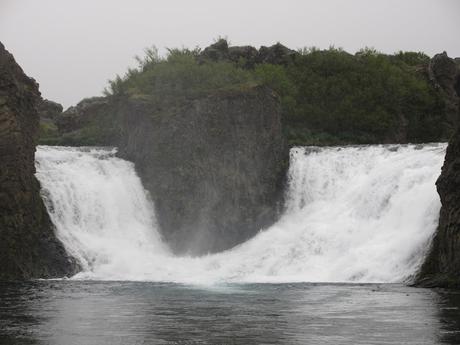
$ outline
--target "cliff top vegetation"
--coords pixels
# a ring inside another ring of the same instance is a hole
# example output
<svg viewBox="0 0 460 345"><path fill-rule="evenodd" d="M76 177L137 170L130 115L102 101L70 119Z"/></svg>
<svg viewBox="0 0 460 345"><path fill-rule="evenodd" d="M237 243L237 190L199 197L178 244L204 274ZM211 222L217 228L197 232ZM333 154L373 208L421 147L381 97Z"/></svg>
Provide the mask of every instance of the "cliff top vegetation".
<svg viewBox="0 0 460 345"><path fill-rule="evenodd" d="M294 51L278 43L270 47L262 47L258 50L249 46L231 48L226 40L221 39L205 49L168 48L166 56L160 56L156 47L146 49L144 57L136 57L137 67L128 69L127 73L110 81L104 93L108 100L137 99L157 104L164 109L179 107L187 100L213 95L217 92L243 91L258 85L266 85L278 94L281 102L286 134L291 145L321 145L395 143L447 141L455 126L447 120L445 96L430 79L428 71L431 57L419 52L399 52L390 55L381 53L371 48L364 48L353 55L335 46L325 50L314 48L305 48ZM98 130L91 131L97 136Z"/></svg>

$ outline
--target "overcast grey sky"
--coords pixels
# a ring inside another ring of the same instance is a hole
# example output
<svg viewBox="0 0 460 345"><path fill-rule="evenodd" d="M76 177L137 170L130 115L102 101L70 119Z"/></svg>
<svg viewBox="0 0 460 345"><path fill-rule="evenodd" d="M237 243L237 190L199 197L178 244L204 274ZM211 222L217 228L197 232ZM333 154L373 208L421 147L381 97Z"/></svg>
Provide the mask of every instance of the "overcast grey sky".
<svg viewBox="0 0 460 345"><path fill-rule="evenodd" d="M85 97L99 95L109 80L117 73L123 74L128 66L135 66L133 57L142 53L145 47L155 45L164 53L164 47L196 46L207 47L217 36L227 36L233 45L271 45L278 41L294 49L306 46L328 47L333 44L353 53L366 45L388 53L400 50L422 51L430 55L446 50L450 56L460 56L460 0L231 0L0 0L0 39L9 51L13 53L27 74L39 82L43 96L69 106Z"/></svg>

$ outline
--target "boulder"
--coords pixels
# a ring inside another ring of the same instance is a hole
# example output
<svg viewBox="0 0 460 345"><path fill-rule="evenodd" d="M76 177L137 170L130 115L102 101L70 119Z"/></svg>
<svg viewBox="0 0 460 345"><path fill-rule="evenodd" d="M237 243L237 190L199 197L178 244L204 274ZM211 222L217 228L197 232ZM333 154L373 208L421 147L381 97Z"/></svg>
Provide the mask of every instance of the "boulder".
<svg viewBox="0 0 460 345"><path fill-rule="evenodd" d="M207 60L216 61L221 61L228 60L229 56L229 49L227 40L223 39L219 39L218 41L204 49L200 56L200 59L203 63Z"/></svg>
<svg viewBox="0 0 460 345"><path fill-rule="evenodd" d="M278 43L274 45L269 47L263 46L259 49L259 55L258 53L257 63L265 63L279 65L285 65L292 61L298 53L296 51L292 50L281 44Z"/></svg>
<svg viewBox="0 0 460 345"><path fill-rule="evenodd" d="M224 39L220 39L220 40L206 48L202 52L199 57L199 62L204 63L207 61L226 61L236 63L243 63L242 67L248 68L252 68L257 64L265 63L279 65L285 65L292 61L298 53L295 51L290 49L279 43L269 47L263 46L258 50L251 46L233 46L229 47L228 42Z"/></svg>

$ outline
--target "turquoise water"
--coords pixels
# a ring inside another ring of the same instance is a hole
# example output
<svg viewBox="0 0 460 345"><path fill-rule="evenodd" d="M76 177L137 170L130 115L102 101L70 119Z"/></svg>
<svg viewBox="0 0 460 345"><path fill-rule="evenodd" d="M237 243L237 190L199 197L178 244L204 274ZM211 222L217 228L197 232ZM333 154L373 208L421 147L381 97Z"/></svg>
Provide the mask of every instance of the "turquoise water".
<svg viewBox="0 0 460 345"><path fill-rule="evenodd" d="M68 281L37 281L26 283L0 283L0 344L128 345L135 344L350 344L460 344L460 293L440 290L417 289L397 284L243 284L199 286L159 283L128 282Z"/></svg>

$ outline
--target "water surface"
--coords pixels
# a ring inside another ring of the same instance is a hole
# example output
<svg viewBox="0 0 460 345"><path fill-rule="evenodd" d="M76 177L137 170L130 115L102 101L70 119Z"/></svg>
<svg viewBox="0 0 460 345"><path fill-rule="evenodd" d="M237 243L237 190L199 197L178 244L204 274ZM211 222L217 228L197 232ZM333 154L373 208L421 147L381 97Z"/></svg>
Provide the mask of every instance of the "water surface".
<svg viewBox="0 0 460 345"><path fill-rule="evenodd" d="M416 345L435 344L460 344L460 293L440 290L416 289L397 284L234 284L207 286L199 286L161 283L127 282L67 281L38 281L27 283L0 283L0 344L112 345L151 344L279 344L412 344Z"/></svg>

